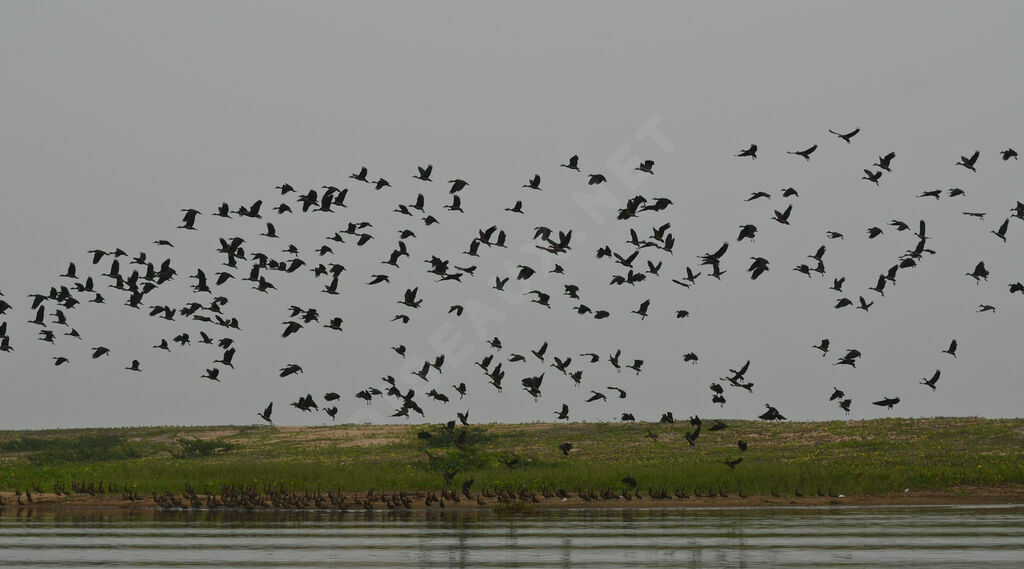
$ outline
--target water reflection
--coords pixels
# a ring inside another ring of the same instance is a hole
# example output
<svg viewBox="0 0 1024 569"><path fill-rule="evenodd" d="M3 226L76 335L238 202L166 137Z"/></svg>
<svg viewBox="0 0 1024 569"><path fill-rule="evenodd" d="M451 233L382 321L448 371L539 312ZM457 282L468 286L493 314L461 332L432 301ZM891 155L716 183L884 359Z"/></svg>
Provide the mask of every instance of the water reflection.
<svg viewBox="0 0 1024 569"><path fill-rule="evenodd" d="M474 510L402 512L382 511L158 511L154 510L5 508L0 513L0 566L48 567L103 564L125 567L461 567L838 567L959 567L983 564L988 568L1020 567L1024 552L1024 507L851 507L654 510L610 509L542 510L529 514Z"/></svg>

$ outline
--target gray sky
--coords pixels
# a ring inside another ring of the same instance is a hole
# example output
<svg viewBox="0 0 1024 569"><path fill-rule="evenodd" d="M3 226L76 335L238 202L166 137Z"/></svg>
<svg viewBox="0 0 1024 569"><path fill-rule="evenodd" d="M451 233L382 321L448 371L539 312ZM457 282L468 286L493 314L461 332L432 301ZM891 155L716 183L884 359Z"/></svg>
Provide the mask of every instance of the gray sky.
<svg viewBox="0 0 1024 569"><path fill-rule="evenodd" d="M159 424L248 423L272 399L277 424L321 424L328 418L286 406L305 393L341 392L339 420L383 422L396 406L391 398L366 406L352 395L389 374L416 391L430 421L442 421L469 407L473 421L545 421L565 401L574 420L610 420L625 410L652 421L663 413L752 418L769 402L793 420L845 417L826 397L839 385L854 399L851 417L956 415L1017 416L1022 402L1015 363L1024 298L1009 295L1006 284L1024 279L1021 257L1024 223L1013 219L1005 246L991 234L1022 194L1020 163L1000 161L996 152L1021 143L1020 3L795 3L749 4L447 3L82 3L6 2L0 5L0 154L3 158L0 221L1 289L15 307L6 316L15 352L0 355L0 428ZM229 332L180 318L170 324L121 306L125 296L96 279L109 305L82 305L68 314L84 341L38 342L25 295L71 282L57 277L73 259L83 275L107 272L109 261L90 266L87 249L145 250L157 262L170 255L180 276L145 299L147 304L181 305L194 299L187 276L202 266L209 276L218 270L217 237L244 236L247 250L285 259L279 251L294 242L312 264L323 238L360 219L374 223L370 245L338 244L331 260L345 264L341 296L327 297L309 273L266 275L281 290L265 296L238 279L221 288L244 330ZM677 240L674 256L645 248L638 260L664 261L660 276L634 287L607 286L620 267L593 254L603 244L625 255L629 227L644 237L667 221ZM574 230L573 252L558 259L567 275L539 275L501 295L489 287L508 265L546 266L529 239L535 226ZM670 197L675 206L623 223L596 200L584 176L557 166L578 152L584 173L604 172L610 183L599 187L620 204L634 194ZM935 255L901 273L883 299L866 288L917 240L884 224L891 219L927 220ZM335 214L277 215L278 184L288 181L301 191L326 185L351 188L347 207ZM217 384L198 378L221 351L201 344L164 353L149 347L184 331L197 338L199 329L237 340L236 367ZM520 390L519 380L545 370L528 352L543 341L585 373L581 388L548 366L539 403ZM530 362L506 365L505 392L498 396L476 366L493 335ZM342 334L313 326L283 341L279 333L292 303L346 319ZM728 239L721 283L702 276L689 291L670 281ZM260 199L282 238L262 239L263 221L209 216L223 200L235 207ZM754 394L727 387L725 409L711 404L708 384L749 359ZM423 260L435 255L479 269L465 284L434 283ZM508 232L510 248L462 256L476 230L494 224ZM407 327L389 322L406 287L418 286L424 302ZM833 309L832 277L847 276L844 296L877 301L869 312ZM441 223L431 227L391 211L419 194ZM563 284L579 284L584 303L613 313L603 322L575 315ZM810 279L790 269L826 243L827 276ZM382 265L405 226L418 233L398 271ZM605 359L617 348L646 362L642 374L615 373ZM898 155L878 188L861 179L863 169L892 149ZM468 399L443 406L421 396L431 385L448 394L459 380L470 385ZM441 351L449 361L430 386L408 372ZM441 209L450 200L444 180L467 179L462 215ZM394 186L381 192L347 177L364 165ZM590 389L626 388L628 399L585 404ZM771 260L771 271L753 283L744 271L752 255ZM967 198L916 199L924 189L963 187ZM525 302L521 292L536 288L552 294L552 310ZM175 229L187 207L201 209L197 233ZM844 348L865 353L857 369L831 365ZM962 275L983 259L993 275L981 285ZM759 226L757 242L734 242L743 222ZM976 149L981 151L977 174L953 164ZM433 184L412 179L416 165L434 164ZM886 394L904 399L892 412L869 404ZM935 393L916 382L938 369L943 373ZM293 361L306 373L280 380L276 370ZM631 172L636 161L655 159L655 176ZM731 156L752 143L760 145L756 162ZM628 312L649 297L652 315L643 321ZM391 274L391 285L362 286L374 272ZM819 145L810 163L784 152ZM791 227L769 219L793 202ZM850 145L826 133L863 128ZM445 313L456 302L477 316L455 319ZM830 337L834 351L823 359L811 346ZM89 347L110 346L112 357L91 361ZM939 353L953 337L961 343L957 359ZM544 192L519 188L538 172ZM742 201L758 189L773 193L771 201ZM578 353L602 353L601 364L582 364ZM122 371L134 357L142 362L144 374ZM792 185L801 197L784 200L778 190ZM526 216L503 212L522 198ZM974 313L981 303L996 305L996 315ZM873 225L886 232L870 242L864 230ZM681 354L698 353L699 365L682 364ZM983 222L961 215L962 211L989 212ZM846 240L825 240L825 230L843 231ZM407 345L404 363L388 346ZM58 354L72 359L66 367L51 365ZM170 239L175 249L153 246L155 239Z"/></svg>

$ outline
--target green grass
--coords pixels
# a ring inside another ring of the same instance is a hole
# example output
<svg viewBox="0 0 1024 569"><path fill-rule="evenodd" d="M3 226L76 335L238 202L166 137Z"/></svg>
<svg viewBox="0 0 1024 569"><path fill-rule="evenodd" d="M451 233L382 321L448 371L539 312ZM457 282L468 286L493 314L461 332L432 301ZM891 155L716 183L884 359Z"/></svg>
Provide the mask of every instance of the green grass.
<svg viewBox="0 0 1024 569"><path fill-rule="evenodd" d="M225 485L275 485L298 491L340 489L345 491L434 489L443 486L442 472L458 469L455 485L473 477L476 488L585 489L622 488L621 478L632 475L642 488L743 490L748 495L824 490L849 495L882 495L906 489L956 492L980 488L1021 488L1024 484L1024 419L933 418L791 423L728 421L730 428L715 433L704 430L693 448L683 438L690 425L598 423L474 425L467 430L465 451L453 447L454 436L435 426L354 426L294 428L260 427L163 427L0 432L0 491L96 483L135 488L140 494L181 491L188 484L200 492L218 490ZM575 445L568 458L563 457L557 446L567 440ZM744 457L733 472L719 461ZM431 440L419 440L415 434L423 429L435 434ZM742 454L735 444L740 438L750 445ZM659 434L657 442L643 435L650 431ZM505 463L519 459L514 469Z"/></svg>

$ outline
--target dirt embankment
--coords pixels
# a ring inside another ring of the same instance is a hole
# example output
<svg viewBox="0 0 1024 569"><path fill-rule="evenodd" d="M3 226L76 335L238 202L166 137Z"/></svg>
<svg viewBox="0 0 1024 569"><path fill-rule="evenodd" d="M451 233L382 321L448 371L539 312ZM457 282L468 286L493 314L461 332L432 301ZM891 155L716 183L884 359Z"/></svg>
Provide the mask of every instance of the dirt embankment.
<svg viewBox="0 0 1024 569"><path fill-rule="evenodd" d="M427 506L425 493L411 493L407 495L407 507L390 498L397 497L398 493L379 493L369 502L373 510L408 509L417 510L472 509L504 509L512 511L524 511L553 508L672 509L730 507L785 507L970 505L1024 504L1024 489L970 489L953 492L925 491L873 496L743 496L734 495L709 497L705 496L671 497L656 500L647 496L627 500L621 497L591 499L587 500L573 494L566 498L538 498L537 502L525 500L502 503L497 498L473 494L471 499L461 495L459 501L443 500L444 506L436 500ZM15 511L21 509L86 509L93 508L139 510L175 509L186 510L206 510L206 496L199 496L200 505L193 507L182 497L176 497L182 506L168 508L158 504L151 496L130 500L118 495L56 495L51 493L33 494L29 502L26 494L0 493L0 511ZM368 510L366 494L352 493L343 498L344 506L318 506L312 503L305 506L275 508L271 506L252 508L263 511L284 510ZM212 509L224 508L216 505Z"/></svg>

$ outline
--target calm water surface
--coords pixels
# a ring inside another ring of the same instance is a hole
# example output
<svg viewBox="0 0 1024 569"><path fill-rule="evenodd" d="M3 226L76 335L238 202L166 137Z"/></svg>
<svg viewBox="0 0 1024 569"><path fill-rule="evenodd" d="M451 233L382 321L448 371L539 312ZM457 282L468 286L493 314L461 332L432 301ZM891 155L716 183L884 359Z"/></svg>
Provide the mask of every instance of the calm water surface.
<svg viewBox="0 0 1024 569"><path fill-rule="evenodd" d="M489 511L429 512L394 514L379 512L164 512L3 510L0 514L0 567L425 567L569 567L592 568L687 567L697 568L826 567L947 567L1024 568L1024 506L968 507L862 507L665 510L554 510L528 514L500 514Z"/></svg>

